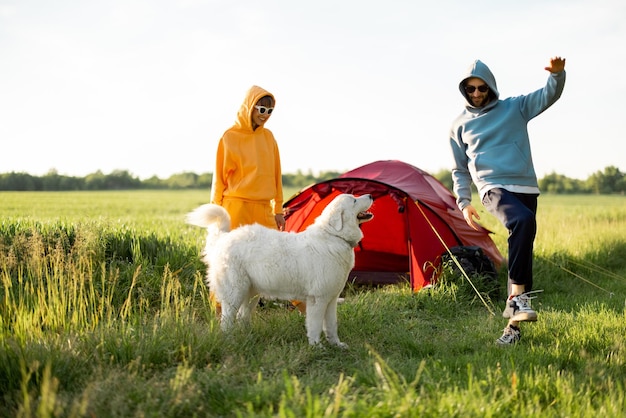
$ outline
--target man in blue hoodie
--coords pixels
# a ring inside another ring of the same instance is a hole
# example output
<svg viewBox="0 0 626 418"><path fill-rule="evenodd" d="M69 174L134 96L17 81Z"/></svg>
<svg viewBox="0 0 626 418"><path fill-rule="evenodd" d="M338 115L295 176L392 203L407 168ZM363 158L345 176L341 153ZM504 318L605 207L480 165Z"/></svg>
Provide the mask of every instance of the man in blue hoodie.
<svg viewBox="0 0 626 418"><path fill-rule="evenodd" d="M532 266L534 241L536 233L536 214L539 189L532 159L527 123L555 103L561 95L566 79L564 58L554 56L545 70L550 72L546 86L529 94L500 100L494 75L484 63L478 59L472 64L459 84L459 89L466 101L465 109L453 122L450 133L450 144L453 156L452 178L458 206L470 226L477 229L476 220L481 220L478 213L471 203L471 182L476 185L483 205L492 214L497 217L509 231L508 246L508 297L503 316L509 320L503 334L496 342L501 345L513 345L521 339L519 323L523 321L537 321L537 315L530 305L533 281Z"/></svg>

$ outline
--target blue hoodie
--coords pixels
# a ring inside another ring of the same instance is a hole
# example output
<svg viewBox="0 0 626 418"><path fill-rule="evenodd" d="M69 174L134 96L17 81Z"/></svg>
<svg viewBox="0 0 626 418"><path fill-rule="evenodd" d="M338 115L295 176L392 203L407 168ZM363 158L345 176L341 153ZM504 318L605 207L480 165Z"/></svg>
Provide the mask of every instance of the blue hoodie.
<svg viewBox="0 0 626 418"><path fill-rule="evenodd" d="M450 144L453 156L452 176L458 205L461 210L471 203L471 181L475 183L482 199L488 190L497 187L507 188L512 191L525 190L539 190L532 159L527 125L529 121L540 114L558 100L563 90L566 78L565 71L550 74L545 87L526 95L500 100L495 78L489 68L481 60L476 60L469 68L459 85L459 89L466 101L465 109L453 122L450 132ZM483 107L473 107L464 89L466 79L476 77L481 79L490 87L491 101Z"/></svg>

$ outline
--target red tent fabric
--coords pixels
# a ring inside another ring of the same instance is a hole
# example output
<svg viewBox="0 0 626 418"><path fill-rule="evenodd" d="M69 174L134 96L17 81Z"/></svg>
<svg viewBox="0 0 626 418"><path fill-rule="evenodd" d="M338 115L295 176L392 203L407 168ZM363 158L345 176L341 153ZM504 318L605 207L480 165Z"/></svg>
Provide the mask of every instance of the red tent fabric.
<svg viewBox="0 0 626 418"><path fill-rule="evenodd" d="M487 229L475 230L468 226L457 206L453 194L439 181L419 168L397 160L374 162L344 173L338 178L321 182L305 188L284 203L287 231L301 232L310 225L332 199L342 193L360 195L369 193L375 198L371 210L375 219L362 225L364 238L355 251L356 261L349 279L357 283L385 284L409 279L414 290L418 290L435 280L442 255L447 250L441 241L448 247L461 246L479 246L498 268L502 262L503 257L491 239Z"/></svg>

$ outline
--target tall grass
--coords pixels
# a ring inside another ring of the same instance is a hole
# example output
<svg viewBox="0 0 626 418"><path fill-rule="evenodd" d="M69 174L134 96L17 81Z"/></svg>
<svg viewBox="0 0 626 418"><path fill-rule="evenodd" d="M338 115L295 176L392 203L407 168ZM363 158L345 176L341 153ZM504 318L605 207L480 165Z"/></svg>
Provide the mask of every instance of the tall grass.
<svg viewBox="0 0 626 418"><path fill-rule="evenodd" d="M303 317L277 301L258 309L250 327L239 327L230 335L221 334L203 282L204 267L198 258L205 232L183 224L184 214L208 198L207 192L145 192L1 193L0 261L0 416L279 416L283 417L318 416L555 416L622 416L626 406L624 395L626 315L626 205L623 197L542 196L540 203L535 287L545 289L534 305L539 311L540 321L522 328L523 338L519 345L504 350L493 343L506 323L499 313L490 315L464 279L448 273L435 288L414 294L406 284L369 289L347 285L344 304L339 307L339 334L351 347L345 351L329 346L309 347L305 334ZM483 213L483 222L495 232L494 239L505 254L506 234L493 218ZM503 308L501 300L490 300L497 309ZM500 272L499 285L504 288L505 272Z"/></svg>

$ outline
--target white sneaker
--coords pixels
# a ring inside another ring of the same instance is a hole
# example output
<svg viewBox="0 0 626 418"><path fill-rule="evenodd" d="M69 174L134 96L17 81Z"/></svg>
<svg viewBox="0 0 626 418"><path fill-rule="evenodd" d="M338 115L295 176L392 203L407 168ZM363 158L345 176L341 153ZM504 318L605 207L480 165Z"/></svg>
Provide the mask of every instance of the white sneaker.
<svg viewBox="0 0 626 418"><path fill-rule="evenodd" d="M531 307L530 300L536 298L535 296L528 296L532 293L542 292L544 290L537 290L524 293L520 295L511 295L507 301L507 305L503 313L503 317L515 321L537 321L537 314Z"/></svg>
<svg viewBox="0 0 626 418"><path fill-rule="evenodd" d="M503 330L503 335L496 340L496 343L501 346L507 346L514 345L521 340L521 332L519 328L511 325L509 325Z"/></svg>

